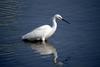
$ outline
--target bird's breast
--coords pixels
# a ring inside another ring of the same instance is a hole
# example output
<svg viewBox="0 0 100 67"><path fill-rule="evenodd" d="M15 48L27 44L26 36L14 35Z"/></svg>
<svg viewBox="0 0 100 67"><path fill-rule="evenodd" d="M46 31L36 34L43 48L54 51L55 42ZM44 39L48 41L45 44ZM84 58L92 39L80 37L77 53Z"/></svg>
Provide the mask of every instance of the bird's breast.
<svg viewBox="0 0 100 67"><path fill-rule="evenodd" d="M46 39L52 36L55 32L55 30L51 30L51 32L50 30L46 37Z"/></svg>

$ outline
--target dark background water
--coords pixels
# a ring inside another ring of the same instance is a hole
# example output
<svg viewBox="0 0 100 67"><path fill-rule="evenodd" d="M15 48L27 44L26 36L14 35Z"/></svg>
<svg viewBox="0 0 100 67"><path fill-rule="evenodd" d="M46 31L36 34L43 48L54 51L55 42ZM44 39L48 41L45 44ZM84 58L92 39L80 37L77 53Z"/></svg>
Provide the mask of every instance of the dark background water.
<svg viewBox="0 0 100 67"><path fill-rule="evenodd" d="M39 26L44 24L48 24L52 25L51 18L54 14L60 14L67 20L72 24L69 25L64 23L60 23L58 24L58 28L54 36L49 39L50 43L54 43L51 45L54 46L57 50L59 60L63 62L63 67L100 67L100 1L98 0L0 0L0 44L0 67L58 67L51 61L51 57L42 58L42 56L33 52L35 51L26 43L25 43L21 40L21 36L35 28ZM70 59L67 58L70 57Z"/></svg>

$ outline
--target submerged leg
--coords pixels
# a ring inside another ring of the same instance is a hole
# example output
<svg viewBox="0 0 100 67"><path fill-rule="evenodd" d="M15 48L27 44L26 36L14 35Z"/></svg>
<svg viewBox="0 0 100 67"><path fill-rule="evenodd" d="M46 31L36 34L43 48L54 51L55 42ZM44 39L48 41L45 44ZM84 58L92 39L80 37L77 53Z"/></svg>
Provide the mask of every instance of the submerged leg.
<svg viewBox="0 0 100 67"><path fill-rule="evenodd" d="M45 38L43 36L42 41L45 42Z"/></svg>

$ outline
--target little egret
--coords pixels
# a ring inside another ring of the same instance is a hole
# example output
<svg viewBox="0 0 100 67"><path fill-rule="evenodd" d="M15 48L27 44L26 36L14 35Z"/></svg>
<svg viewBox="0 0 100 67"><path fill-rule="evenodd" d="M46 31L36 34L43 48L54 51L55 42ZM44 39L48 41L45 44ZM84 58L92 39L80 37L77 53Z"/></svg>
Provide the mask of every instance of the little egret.
<svg viewBox="0 0 100 67"><path fill-rule="evenodd" d="M24 35L22 37L23 40L40 40L44 41L48 39L48 38L54 34L57 28L57 20L62 20L69 24L71 24L69 22L64 19L61 15L57 14L55 14L53 18L53 25L52 26L48 25L43 25L39 27Z"/></svg>

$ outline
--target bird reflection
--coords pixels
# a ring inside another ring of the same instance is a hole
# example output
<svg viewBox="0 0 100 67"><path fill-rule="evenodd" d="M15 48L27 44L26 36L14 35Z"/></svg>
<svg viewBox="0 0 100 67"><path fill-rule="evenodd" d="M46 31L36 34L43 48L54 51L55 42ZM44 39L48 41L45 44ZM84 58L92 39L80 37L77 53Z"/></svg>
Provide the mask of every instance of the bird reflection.
<svg viewBox="0 0 100 67"><path fill-rule="evenodd" d="M49 55L53 56L53 63L62 65L63 63L59 61L58 60L58 56L56 48L51 44L48 42L31 42L30 45L31 47L35 52L40 54L41 55ZM28 43L29 43L29 42L28 41Z"/></svg>
<svg viewBox="0 0 100 67"><path fill-rule="evenodd" d="M33 43L31 46L33 50L34 50L41 55L51 55L49 54L53 55L53 62L56 63L57 63L57 59L58 57L57 53L56 48L53 47L50 43L46 42L36 42L38 43Z"/></svg>

